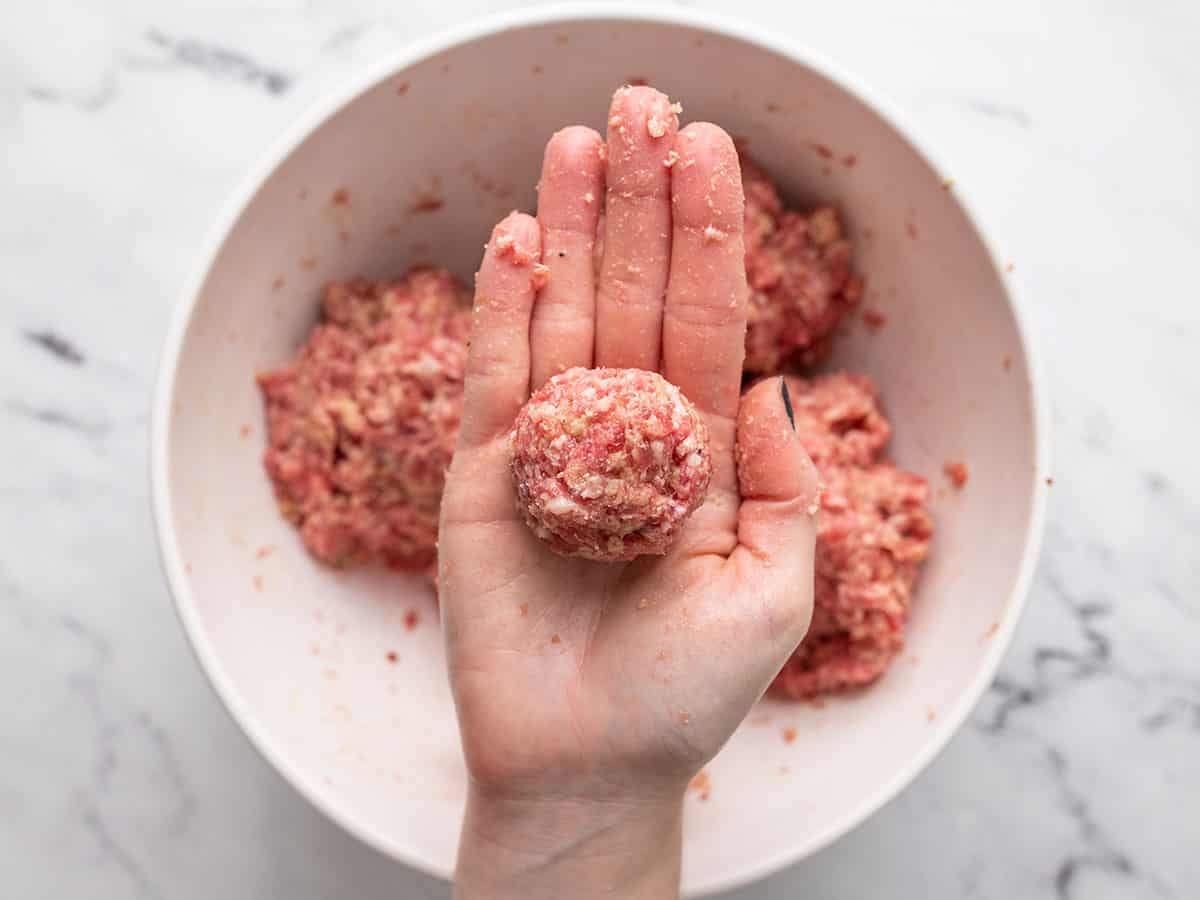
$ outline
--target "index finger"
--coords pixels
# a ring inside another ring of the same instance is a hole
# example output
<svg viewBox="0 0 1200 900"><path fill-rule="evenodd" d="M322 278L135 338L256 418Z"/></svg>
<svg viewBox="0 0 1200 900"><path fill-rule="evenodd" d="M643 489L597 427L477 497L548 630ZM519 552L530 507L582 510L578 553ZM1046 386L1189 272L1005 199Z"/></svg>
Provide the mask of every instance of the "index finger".
<svg viewBox="0 0 1200 900"><path fill-rule="evenodd" d="M458 441L458 448L474 448L490 441L506 431L529 396L530 364L529 332L535 293L535 268L540 267L541 245L537 222L527 215L514 212L499 223L493 231L476 278L476 289L464 387L464 406Z"/></svg>
<svg viewBox="0 0 1200 900"><path fill-rule="evenodd" d="M671 265L663 322L663 373L703 412L728 419L737 416L745 345L747 288L744 255L744 198L737 152L730 137L716 125L694 122L679 133L675 144L677 159L672 168L673 231Z"/></svg>

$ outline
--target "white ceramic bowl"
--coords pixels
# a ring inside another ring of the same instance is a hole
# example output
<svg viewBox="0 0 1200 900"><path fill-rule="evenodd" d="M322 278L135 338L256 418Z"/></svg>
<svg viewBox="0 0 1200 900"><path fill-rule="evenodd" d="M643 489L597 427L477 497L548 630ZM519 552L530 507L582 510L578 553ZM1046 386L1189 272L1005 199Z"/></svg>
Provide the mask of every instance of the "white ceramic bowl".
<svg viewBox="0 0 1200 900"><path fill-rule="evenodd" d="M321 283L350 275L391 276L417 261L436 261L470 278L491 225L512 207L532 209L542 147L552 130L582 120L601 128L611 91L625 81L643 77L683 102L686 118L716 121L741 138L795 201L832 201L845 212L869 286L866 305L886 314L887 325L873 336L857 321L837 348L835 361L877 377L896 427L893 456L938 486L936 543L915 600L907 650L881 682L859 695L812 707L764 701L710 766L711 795L687 800L684 886L693 895L744 883L811 853L856 825L908 783L946 743L992 677L1021 609L1040 537L1047 445L1045 413L1019 303L960 193L892 109L814 54L729 21L677 10L642 13L574 6L505 16L455 31L399 53L312 110L283 139L233 203L183 300L167 340L154 411L152 458L155 512L165 568L186 630L216 690L257 748L301 793L352 833L399 860L445 877L452 869L465 782L433 602L421 580L380 572L335 573L310 561L293 529L280 520L259 462L265 432L254 372L289 359L315 318ZM961 493L948 490L940 469L950 459L968 461L971 481ZM332 202L342 188L351 202Z"/></svg>

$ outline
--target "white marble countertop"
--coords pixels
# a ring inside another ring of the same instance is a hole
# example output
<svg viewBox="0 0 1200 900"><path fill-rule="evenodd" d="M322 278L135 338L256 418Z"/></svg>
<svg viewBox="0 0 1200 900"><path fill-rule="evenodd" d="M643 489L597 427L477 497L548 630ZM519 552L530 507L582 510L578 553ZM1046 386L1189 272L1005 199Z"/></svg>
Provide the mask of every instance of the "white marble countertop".
<svg viewBox="0 0 1200 900"><path fill-rule="evenodd" d="M496 0L43 0L6 9L0 37L0 534L0 862L9 898L446 898L447 887L403 869L353 841L306 804L257 757L215 700L183 639L158 568L146 497L146 410L160 340L183 277L226 195L285 123L353 70L419 34L507 5ZM804 40L891 93L958 165L1033 303L1055 399L1056 469L1046 547L1028 612L994 686L952 745L905 793L863 827L817 856L731 898L1139 898L1200 896L1200 373L1200 308L1192 282L1200 235L1200 54L1200 5L1112 3L900 4L856 1L818 6L741 0L742 14Z"/></svg>

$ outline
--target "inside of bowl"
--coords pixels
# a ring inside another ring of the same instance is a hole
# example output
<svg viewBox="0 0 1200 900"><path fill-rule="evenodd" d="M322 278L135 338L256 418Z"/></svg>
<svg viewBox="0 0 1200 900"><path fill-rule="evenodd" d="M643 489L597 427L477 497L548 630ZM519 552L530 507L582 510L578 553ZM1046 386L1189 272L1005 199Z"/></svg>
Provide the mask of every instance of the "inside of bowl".
<svg viewBox="0 0 1200 900"><path fill-rule="evenodd" d="M437 873L451 870L465 787L432 594L422 580L380 571L333 572L308 559L294 530L280 520L260 464L265 429L254 372L288 360L315 319L321 284L354 275L395 276L415 262L436 262L470 279L491 225L512 208L532 209L542 146L554 129L580 121L602 128L610 92L624 82L648 80L684 103L684 119L711 119L732 132L796 202L831 202L844 213L868 287L864 304L887 318L877 334L850 320L832 362L876 377L895 427L893 457L935 486L937 536L914 603L907 648L884 679L868 690L817 706L763 702L709 769L710 791L688 797L685 887L699 892L762 873L844 831L920 766L990 664L992 637L1007 615L1032 515L1035 433L1026 363L1001 278L945 178L876 112L808 66L744 41L701 29L643 22L575 21L510 29L435 55L384 78L328 118L272 172L229 233L198 296L177 368L167 445L171 544L181 564L179 602L192 621L203 660L235 713L276 765L334 816L380 848ZM966 461L971 477L963 491L951 491L941 469L949 459Z"/></svg>

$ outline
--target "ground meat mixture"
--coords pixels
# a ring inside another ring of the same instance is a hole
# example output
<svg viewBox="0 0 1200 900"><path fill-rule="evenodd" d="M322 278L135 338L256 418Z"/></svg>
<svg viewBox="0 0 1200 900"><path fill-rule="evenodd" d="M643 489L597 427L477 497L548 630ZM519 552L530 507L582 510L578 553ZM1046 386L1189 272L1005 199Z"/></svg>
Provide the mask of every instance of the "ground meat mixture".
<svg viewBox="0 0 1200 900"><path fill-rule="evenodd" d="M868 376L852 373L837 373L819 377L810 381L792 375L787 378L797 432L814 463L822 470L834 466L868 466L880 456L891 436L891 426L879 407L877 387Z"/></svg>
<svg viewBox="0 0 1200 900"><path fill-rule="evenodd" d="M880 460L891 430L878 405L876 388L868 377L848 373L822 376L809 381L796 377L787 378L798 430L822 477L823 491L817 538L815 608L810 632L776 678L773 691L796 700L867 684L879 677L903 645L905 625L919 566L927 554L933 528L929 511L930 491L926 480Z"/></svg>
<svg viewBox="0 0 1200 900"><path fill-rule="evenodd" d="M695 409L676 387L655 373L632 369L573 369L554 377L535 393L519 414L511 434L512 472L520 508L530 528L560 554L607 561L630 560L642 554L664 554L689 516L702 503L710 481L711 465L707 430Z"/></svg>
<svg viewBox="0 0 1200 900"><path fill-rule="evenodd" d="M815 364L826 356L834 330L843 315L862 297L863 279L851 272L851 244L845 239L837 212L829 207L821 207L807 214L785 209L773 183L763 171L743 156L742 174L745 197L745 235L747 279L750 289L745 365L746 372L763 374Z"/></svg>
<svg viewBox="0 0 1200 900"><path fill-rule="evenodd" d="M446 271L416 268L397 282L371 282L359 279L326 287L321 319L292 363L258 377L265 401L270 441L263 460L283 516L300 528L306 548L319 560L337 566L374 559L404 570L430 571L435 561L439 505L460 422L471 294Z"/></svg>

